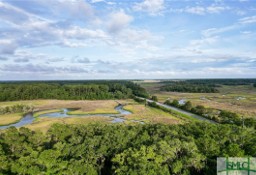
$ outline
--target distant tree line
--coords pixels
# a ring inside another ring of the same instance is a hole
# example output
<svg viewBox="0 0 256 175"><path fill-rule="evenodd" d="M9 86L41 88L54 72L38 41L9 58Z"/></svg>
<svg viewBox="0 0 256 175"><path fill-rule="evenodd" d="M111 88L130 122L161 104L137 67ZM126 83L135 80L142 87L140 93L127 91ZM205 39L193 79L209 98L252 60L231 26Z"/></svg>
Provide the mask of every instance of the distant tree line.
<svg viewBox="0 0 256 175"><path fill-rule="evenodd" d="M148 96L147 91L138 85L128 81L102 81L74 82L70 82L58 81L56 82L6 82L0 84L0 101L30 100L37 99L56 99L73 100L77 100L94 99L92 100L101 99L122 99L129 98L135 95L146 97Z"/></svg>
<svg viewBox="0 0 256 175"><path fill-rule="evenodd" d="M256 79L195 79L191 80L174 80L164 81L160 83L164 84L160 89L160 90L165 91L179 92L198 93L214 93L219 92L217 88L220 87L222 86L220 85L234 85L232 86L239 85L247 85L256 84Z"/></svg>
<svg viewBox="0 0 256 175"><path fill-rule="evenodd" d="M256 119L252 118L243 118L241 117L237 114L229 111L223 110L218 110L210 108L205 108L205 107L201 105L193 106L191 102L189 101L182 105L179 104L178 100L174 99L172 102L169 100L165 101L165 104L168 105L176 107L193 113L200 115L204 117L222 124L234 124L240 126L244 125L248 127L254 127L256 130Z"/></svg>
<svg viewBox="0 0 256 175"><path fill-rule="evenodd" d="M256 157L256 149L255 145L256 139L255 130L253 130L232 125L216 125L200 122L196 123L192 122L185 125L177 125L149 124L129 126L130 125L105 125L101 124L81 125L68 125L56 124L51 127L47 134L43 134L37 131L35 132L23 127L18 130L13 126L0 134L0 174L25 174L29 175L42 174L61 174L116 175L132 174L151 175L216 175L216 163L217 157L243 157L245 156Z"/></svg>
<svg viewBox="0 0 256 175"><path fill-rule="evenodd" d="M161 87L160 90L163 91L181 92L196 93L214 93L219 92L216 88L216 86L211 84L196 84L188 82L171 82L173 83L168 83L168 84Z"/></svg>
<svg viewBox="0 0 256 175"><path fill-rule="evenodd" d="M176 81L172 80L160 82L163 83L170 83L183 81L186 82L193 84L202 84L218 86L219 85L249 85L255 83L256 83L256 79L192 79L188 80L182 80Z"/></svg>
<svg viewBox="0 0 256 175"><path fill-rule="evenodd" d="M253 86L256 87L256 83L255 82Z"/></svg>

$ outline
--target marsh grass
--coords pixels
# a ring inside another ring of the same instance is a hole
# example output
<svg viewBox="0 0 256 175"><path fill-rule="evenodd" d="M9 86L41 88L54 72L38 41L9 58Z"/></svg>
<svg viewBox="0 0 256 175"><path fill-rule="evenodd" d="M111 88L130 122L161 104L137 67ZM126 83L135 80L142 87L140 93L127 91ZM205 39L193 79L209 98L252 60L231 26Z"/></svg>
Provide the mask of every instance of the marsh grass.
<svg viewBox="0 0 256 175"><path fill-rule="evenodd" d="M8 125L13 124L18 122L22 119L23 115L22 113L15 113L11 114L8 114L0 115L0 126Z"/></svg>
<svg viewBox="0 0 256 175"><path fill-rule="evenodd" d="M110 109L106 108L104 109L96 109L92 111L88 111L76 110L67 112L67 114L72 115L92 114L118 114L118 112L114 109Z"/></svg>
<svg viewBox="0 0 256 175"><path fill-rule="evenodd" d="M158 109L153 108L145 106L146 105L136 104L132 105L128 105L124 106L124 109L132 112L132 114L126 116L123 118L130 120L135 120L142 121L146 123L158 123L175 124L182 123L182 120L178 118L173 116L170 114L165 112Z"/></svg>
<svg viewBox="0 0 256 175"><path fill-rule="evenodd" d="M29 125L24 126L32 130L38 130L44 133L46 133L51 126L56 123L69 124L80 124L85 125L91 123L97 123L102 122L106 123L112 120L111 118L105 117L87 116L89 117L80 117L56 118L46 118L48 117L43 118L39 118L31 124Z"/></svg>

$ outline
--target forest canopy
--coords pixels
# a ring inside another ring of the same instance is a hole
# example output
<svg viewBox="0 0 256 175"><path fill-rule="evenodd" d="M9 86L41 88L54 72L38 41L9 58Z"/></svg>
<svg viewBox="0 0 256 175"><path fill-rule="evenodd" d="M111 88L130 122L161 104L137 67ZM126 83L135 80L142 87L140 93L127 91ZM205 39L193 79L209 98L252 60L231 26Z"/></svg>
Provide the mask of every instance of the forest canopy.
<svg viewBox="0 0 256 175"><path fill-rule="evenodd" d="M197 123L191 122L190 124L182 125L144 124L146 125L113 125L94 124L88 125L68 125L56 124L51 127L47 134L32 131L26 128L15 129L13 126L0 134L0 174L89 174L87 175L106 174L144 174L151 175L160 174L205 175L216 175L216 158L228 156L232 157L251 156L256 156L256 149L255 145L256 139L255 131L251 128L242 128L237 126L225 125L216 125L204 123Z"/></svg>

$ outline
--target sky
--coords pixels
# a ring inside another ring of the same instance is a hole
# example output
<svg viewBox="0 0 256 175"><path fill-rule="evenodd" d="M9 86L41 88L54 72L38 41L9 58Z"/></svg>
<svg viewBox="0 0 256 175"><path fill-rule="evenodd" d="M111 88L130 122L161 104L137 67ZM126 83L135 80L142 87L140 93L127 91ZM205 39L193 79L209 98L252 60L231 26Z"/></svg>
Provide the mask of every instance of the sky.
<svg viewBox="0 0 256 175"><path fill-rule="evenodd" d="M156 79L197 78L256 78L256 0L135 0L0 0L0 80L41 80L104 79Z"/></svg>

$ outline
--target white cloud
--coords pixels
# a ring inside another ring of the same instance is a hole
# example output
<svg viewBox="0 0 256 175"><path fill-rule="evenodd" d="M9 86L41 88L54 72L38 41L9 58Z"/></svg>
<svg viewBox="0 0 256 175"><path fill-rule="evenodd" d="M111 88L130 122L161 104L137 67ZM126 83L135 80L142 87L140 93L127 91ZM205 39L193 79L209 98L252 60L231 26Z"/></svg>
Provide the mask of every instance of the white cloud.
<svg viewBox="0 0 256 175"><path fill-rule="evenodd" d="M15 62L20 63L25 63L29 62L29 59L27 58L18 58L14 60Z"/></svg>
<svg viewBox="0 0 256 175"><path fill-rule="evenodd" d="M219 34L227 32L241 28L242 26L236 23L228 26L227 26L219 28L211 28L204 30L201 32L204 37L209 37Z"/></svg>
<svg viewBox="0 0 256 175"><path fill-rule="evenodd" d="M245 35L249 35L253 33L252 31L241 31L240 33Z"/></svg>
<svg viewBox="0 0 256 175"><path fill-rule="evenodd" d="M29 19L29 15L27 13L20 9L10 5L6 3L0 2L0 20L2 21L6 21L13 24L17 24L25 22Z"/></svg>
<svg viewBox="0 0 256 175"><path fill-rule="evenodd" d="M54 13L62 16L64 11L66 16L67 14L74 19L85 20L91 17L94 17L94 14L95 12L93 8L90 4L83 0L58 0L56 1L46 2L49 8L49 5L52 5L52 9L55 10Z"/></svg>
<svg viewBox="0 0 256 175"><path fill-rule="evenodd" d="M214 14L220 13L231 8L227 7L228 6L219 6L212 4L212 5L207 7L199 6L191 7L187 7L183 10L181 11L184 11L188 13L200 15L203 15L208 13L212 14L216 13Z"/></svg>
<svg viewBox="0 0 256 175"><path fill-rule="evenodd" d="M209 13L219 13L228 9L229 9L229 7L219 6L213 5L208 7L207 6L206 11Z"/></svg>
<svg viewBox="0 0 256 175"><path fill-rule="evenodd" d="M216 43L218 41L218 37L216 36L212 37L206 37L201 39L195 40L190 41L190 45L196 47L204 46Z"/></svg>
<svg viewBox="0 0 256 175"><path fill-rule="evenodd" d="M246 24L256 23L256 16L249 16L251 17L247 17L241 18L239 21L241 22L239 23Z"/></svg>
<svg viewBox="0 0 256 175"><path fill-rule="evenodd" d="M195 7L187 7L185 10L185 12L194 14L201 15L205 14L205 8L203 7L197 6Z"/></svg>
<svg viewBox="0 0 256 175"><path fill-rule="evenodd" d="M234 13L229 13L231 20L221 19L222 15L209 15L223 12L230 9L224 2L202 6L199 2L194 8L191 3L180 3L183 5L171 6L172 2L165 3L164 0L146 0L135 3L127 2L116 2L116 6L109 6L107 0L60 0L53 1L49 0L29 0L22 3L17 3L13 1L1 1L0 6L0 51L1 57L0 74L8 78L8 73L13 78L25 77L21 73L33 78L46 76L57 78L104 78L108 77L113 78L138 78L161 78L203 76L215 77L214 71L218 71L220 76L237 76L231 71L242 70L250 73L241 73L240 76L253 76L256 65L255 58L255 35L250 24L255 22L255 16L242 18L235 23L230 25L238 16ZM132 10L147 12L151 15L160 14L169 7L180 7L173 10L176 14L172 16L156 16L152 18L144 14L138 13ZM183 15L178 13L191 13L205 16L198 18L189 14ZM152 24L162 23L162 19L166 25L152 26ZM246 9L231 6L232 10ZM224 56L227 52L234 55ZM92 6L86 2L95 2ZM170 49L174 46L180 47L177 49ZM221 21L216 26L215 21ZM251 62L245 62L247 58ZM27 6L31 3L36 5ZM75 54L80 57L74 58ZM139 23L141 19L144 23ZM249 15L252 10L247 12ZM94 60L103 59L100 61ZM203 74L207 70L209 71Z"/></svg>
<svg viewBox="0 0 256 175"><path fill-rule="evenodd" d="M118 12L111 13L109 17L109 21L107 22L108 30L113 33L118 32L127 27L130 23L131 22L133 21L133 17L129 15L128 15L122 10Z"/></svg>
<svg viewBox="0 0 256 175"><path fill-rule="evenodd" d="M62 31L63 35L69 38L75 39L82 40L90 38L108 38L108 35L103 31L99 29L94 30L86 29L88 28L83 28L76 26L74 26L70 28Z"/></svg>
<svg viewBox="0 0 256 175"><path fill-rule="evenodd" d="M154 15L155 14L156 14L162 10L164 9L164 0L144 0L143 2L139 3L135 3L135 5L133 7L134 10L137 11L144 11Z"/></svg>
<svg viewBox="0 0 256 175"><path fill-rule="evenodd" d="M238 9L240 10L236 10L235 13L240 16L242 16L246 14L246 11L242 10Z"/></svg>
<svg viewBox="0 0 256 175"><path fill-rule="evenodd" d="M91 0L91 4L92 3L105 2L105 0Z"/></svg>
<svg viewBox="0 0 256 175"><path fill-rule="evenodd" d="M90 63L90 60L86 57L82 57L82 58L78 56L77 56L73 58L72 61L74 63Z"/></svg>
<svg viewBox="0 0 256 175"><path fill-rule="evenodd" d="M217 55L171 56L166 55L163 57L149 57L145 59L141 59L136 61L114 61L108 62L103 60L91 61L87 64L55 65L53 64L49 65L45 64L6 64L0 65L0 72L4 72L9 75L9 80L12 76L15 79L19 79L18 74L26 75L35 78L39 77L44 78L49 75L49 76L71 78L83 77L84 78L95 78L99 77L104 78L146 78L186 78L191 76L200 78L209 77L215 78L228 77L250 77L255 76L254 70L256 66L255 58L249 58L239 57L236 55ZM81 57L74 58L82 61L88 63L89 59ZM6 74L4 77L8 79ZM184 64L185 61L188 64ZM189 63L190 67L187 67Z"/></svg>
<svg viewBox="0 0 256 175"><path fill-rule="evenodd" d="M94 26L92 25L83 25L71 24L63 26L59 26L59 21L49 20L33 14L31 14L11 5L8 5L11 9L15 9L18 13L13 17L25 14L26 18L24 22L12 27L10 27L13 32L6 33L4 39L8 40L12 40L12 43L18 43L12 47L10 44L2 44L1 49L0 47L1 52L9 53L13 53L16 48L25 47L29 48L55 45L73 48L77 47L87 47L103 45L112 47L117 51L122 50L129 54L138 52L135 49L146 49L149 51L153 51L157 50L157 41L161 38L153 34L147 30L142 30L138 28L134 28L130 25L134 18L130 15L126 14L124 10L115 11L101 18L100 20L105 21ZM53 10L58 9L55 15L60 13L60 6L56 7L56 4L64 7L65 11L69 4L71 8L68 13L74 9L78 8L76 3L83 4L81 1L57 1L50 3L50 6ZM45 3L40 1L35 1L40 4ZM85 10L88 6L84 5ZM94 17L94 19L99 19L98 17Z"/></svg>

